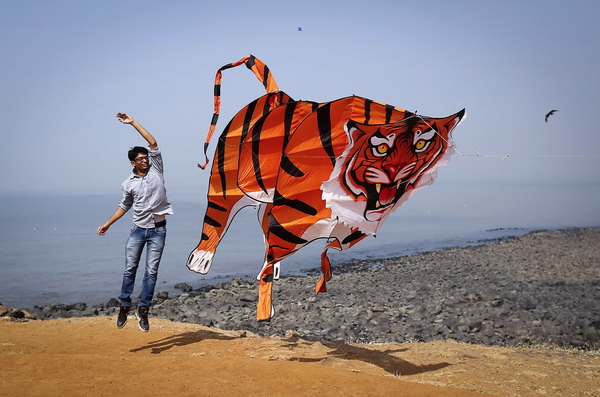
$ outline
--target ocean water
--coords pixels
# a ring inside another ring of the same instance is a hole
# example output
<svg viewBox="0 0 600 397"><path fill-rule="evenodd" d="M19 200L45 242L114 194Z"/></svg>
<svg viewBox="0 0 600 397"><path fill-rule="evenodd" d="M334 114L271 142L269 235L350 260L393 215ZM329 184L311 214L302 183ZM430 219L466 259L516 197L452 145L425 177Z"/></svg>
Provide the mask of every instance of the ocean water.
<svg viewBox="0 0 600 397"><path fill-rule="evenodd" d="M51 195L45 196L0 196L0 303L10 307L21 308L48 304L85 302L89 305L104 302L118 295L124 266L124 246L131 222L131 214L127 214L110 229L106 236L97 236L96 230L112 213L120 199L119 195ZM384 258L452 247L473 245L500 238L524 234L534 230L600 226L600 184L543 184L533 185L489 184L457 185L439 182L416 193L390 217L376 237L369 237L345 252L329 251L335 283L335 268L350 260ZM188 270L185 265L188 254L198 244L206 201L205 197L195 198L169 194L176 213L169 217L167 244L160 267L157 291L166 290L172 295L181 292L174 288L175 284L185 281L195 287L228 280L233 277L254 278L261 267L264 253L262 236L256 218L256 210L250 207L239 212L219 247L210 272L203 276ZM325 240L317 240L284 261L281 270L283 276L300 274L320 266L320 253L325 244ZM138 295L143 273L140 268L134 297Z"/></svg>

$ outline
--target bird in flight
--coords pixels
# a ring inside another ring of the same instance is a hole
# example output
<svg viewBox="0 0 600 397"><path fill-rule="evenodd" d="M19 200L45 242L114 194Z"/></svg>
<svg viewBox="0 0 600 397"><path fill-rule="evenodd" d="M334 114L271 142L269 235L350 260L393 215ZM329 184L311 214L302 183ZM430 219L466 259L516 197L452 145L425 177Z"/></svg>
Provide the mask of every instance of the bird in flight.
<svg viewBox="0 0 600 397"><path fill-rule="evenodd" d="M554 113L558 111L559 110L552 110L546 114L545 117L545 122L547 122L549 117L550 116L554 114Z"/></svg>

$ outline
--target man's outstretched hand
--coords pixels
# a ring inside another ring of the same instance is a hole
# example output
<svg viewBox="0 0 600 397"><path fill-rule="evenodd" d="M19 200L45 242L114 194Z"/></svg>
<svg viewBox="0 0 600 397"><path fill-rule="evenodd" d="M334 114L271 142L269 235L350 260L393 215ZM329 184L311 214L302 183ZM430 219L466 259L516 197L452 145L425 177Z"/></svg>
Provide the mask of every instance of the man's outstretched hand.
<svg viewBox="0 0 600 397"><path fill-rule="evenodd" d="M132 117L125 113L117 113L116 116L120 122L121 122L125 124L129 124L133 123L134 119Z"/></svg>

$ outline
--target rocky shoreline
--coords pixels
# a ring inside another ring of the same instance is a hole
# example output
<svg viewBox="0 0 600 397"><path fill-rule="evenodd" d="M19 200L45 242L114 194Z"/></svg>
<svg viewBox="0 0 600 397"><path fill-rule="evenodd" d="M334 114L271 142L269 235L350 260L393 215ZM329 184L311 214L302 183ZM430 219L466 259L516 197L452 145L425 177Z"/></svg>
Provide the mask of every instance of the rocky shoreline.
<svg viewBox="0 0 600 397"><path fill-rule="evenodd" d="M599 348L600 341L600 228L585 228L554 231L541 231L484 245L449 249L410 256L333 265L333 276L328 285L328 292L315 296L314 289L320 274L298 277L283 277L274 284L273 299L276 315L270 322L256 322L257 281L237 279L196 290L184 283L177 285L183 292L180 296L169 298L165 292L158 293L151 311L152 316L183 322L195 323L228 330L245 330L261 335L297 335L309 340L357 342L391 342L448 340L489 345L516 345L522 343L546 343L584 348ZM44 319L107 315L115 315L118 302L113 299L105 304L89 307L83 303L72 305L51 305L23 310L0 308L0 315L17 319Z"/></svg>

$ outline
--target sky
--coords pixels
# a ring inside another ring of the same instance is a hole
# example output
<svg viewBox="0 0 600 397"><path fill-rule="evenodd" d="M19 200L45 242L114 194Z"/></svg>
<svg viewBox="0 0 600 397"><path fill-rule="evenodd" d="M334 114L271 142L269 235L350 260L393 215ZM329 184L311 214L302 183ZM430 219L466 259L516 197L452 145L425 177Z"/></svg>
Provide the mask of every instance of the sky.
<svg viewBox="0 0 600 397"><path fill-rule="evenodd" d="M600 130L595 120L600 108L600 50L600 2L594 0L490 1L479 0L433 1L378 0L221 2L130 0L76 1L0 0L0 114L2 120L0 154L0 195L41 194L120 194L120 185L132 168L125 154L131 146L146 144L134 129L116 121L116 112L128 112L155 136L164 154L166 182L171 195L205 195L209 171L201 171L196 164L203 161L202 148L212 115L214 75L219 67L252 54L267 63L281 89L293 98L323 102L355 94L433 117L445 117L466 107L467 117L453 133L458 152L439 177L450 183L518 183L596 184L600 183ZM217 134L238 110L265 92L250 70L240 67L223 72L221 111ZM544 115L553 108L559 110L545 122Z"/></svg>

